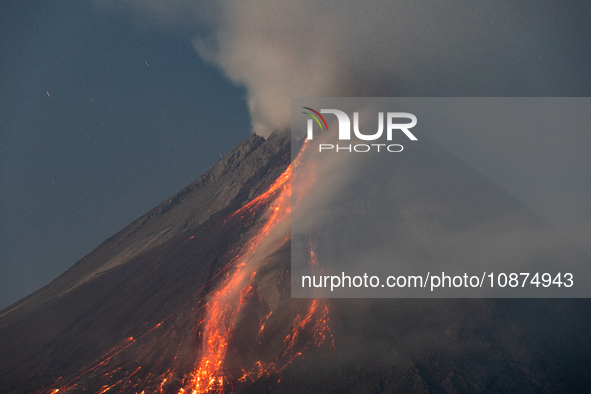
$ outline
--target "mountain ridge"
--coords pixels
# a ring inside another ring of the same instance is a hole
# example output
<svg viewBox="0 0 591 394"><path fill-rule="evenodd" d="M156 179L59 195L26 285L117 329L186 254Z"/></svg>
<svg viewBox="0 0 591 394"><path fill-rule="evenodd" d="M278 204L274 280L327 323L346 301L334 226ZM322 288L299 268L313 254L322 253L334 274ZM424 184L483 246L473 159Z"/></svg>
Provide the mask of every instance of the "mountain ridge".
<svg viewBox="0 0 591 394"><path fill-rule="evenodd" d="M163 231L172 233L166 237L159 239L159 235L163 235L161 230L155 237L152 233L143 234L153 218L163 216L174 206L178 206L192 194L198 193L204 188L213 189L216 198L222 197L225 202L236 197L239 191L240 184L231 185L220 191L220 185L214 184L230 172L238 170L237 166L248 156L261 147L265 139L254 134L233 149L227 156L221 159L210 169L203 174L196 180L143 215L133 221L121 230L101 243L98 247L85 256L52 282L12 305L0 311L0 319L37 297L52 297L56 294L48 294L48 290L56 286L55 280L62 280L71 275L80 275L79 271L84 270L87 266L95 264L97 259L93 259L94 255L101 254L100 258L104 260L104 254L116 254L122 251L117 249L118 243L130 237L152 237L153 247L167 240L180 227L193 227L200 224L220 209L220 204L214 205L215 198L211 199L211 203L207 204L207 197L198 202L204 205L189 207L190 212L186 216L193 216L194 220L176 217L176 223ZM122 264L138 254L135 253L116 265ZM266 158L274 152L259 152ZM245 178L249 179L252 174L247 174ZM252 163L242 163L243 167ZM275 137L270 141L276 141Z"/></svg>
<svg viewBox="0 0 591 394"><path fill-rule="evenodd" d="M233 326L224 361L229 385L222 391L249 392L344 392L359 393L390 392L535 392L572 391L591 382L584 366L590 361L588 300L386 299L335 299L328 301L290 298L290 247L288 241L266 256L250 285L250 294ZM130 372L139 366L151 372L148 360L142 365L144 347L165 360L170 351L184 361L165 392L178 392L199 352L206 304L230 273L228 265L259 231L268 202L253 210L248 206L279 177L290 163L290 142L287 134L275 134L265 141L253 135L205 174L104 242L121 244L124 263L112 265L76 287L71 287L94 271L77 268L69 272L68 292L59 287L51 301L25 305L0 318L0 393L26 393L50 387L61 375L76 382L67 392L79 392L84 387L99 393L101 378L111 371L102 369L74 378L124 344L138 343L112 360L116 367ZM417 221L417 234L425 231L419 224L442 207L429 205L406 213L406 221ZM418 191L400 187L396 193L417 192L417 196L401 196L400 201L426 197L440 186L433 184ZM415 179L419 186L433 177L454 177L455 170L434 172L424 167L425 179ZM95 252L99 268L105 266L113 257ZM417 171L412 164L425 162L411 159L400 171ZM245 373L245 381L238 377L258 362L263 371ZM445 153L435 146L424 154L436 156ZM168 334L148 340L159 328ZM167 238L159 243L151 240L159 235ZM316 325L324 322L327 326L317 333ZM315 345L319 332L324 340ZM138 248L135 237L144 242ZM295 347L285 348L287 343L295 343Z"/></svg>

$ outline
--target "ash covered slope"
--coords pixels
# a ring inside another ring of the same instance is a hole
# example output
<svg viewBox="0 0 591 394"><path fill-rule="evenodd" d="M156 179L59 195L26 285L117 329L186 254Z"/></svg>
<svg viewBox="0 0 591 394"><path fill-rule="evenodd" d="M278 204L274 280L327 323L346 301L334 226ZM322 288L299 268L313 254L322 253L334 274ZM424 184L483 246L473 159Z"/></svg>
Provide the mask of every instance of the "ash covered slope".
<svg viewBox="0 0 591 394"><path fill-rule="evenodd" d="M198 226L214 214L233 204L240 204L247 200L264 188L272 177L278 175L285 166L289 158L282 156L283 161L279 167L273 162L277 154L285 156L285 142L280 142L277 137L264 144L264 138L254 135L240 145L194 182L150 211L104 242L92 252L83 258L62 275L45 287L0 312L0 328L13 321L27 315L48 301L70 291L106 271L129 261L154 247L163 243L181 231Z"/></svg>
<svg viewBox="0 0 591 394"><path fill-rule="evenodd" d="M331 300L328 309L330 335L335 344L291 350L303 353L280 371L270 370L241 379L243 369L249 370L258 361L272 362L275 355L284 352L286 334L295 321L303 321L311 301L290 298L289 263L290 252L288 243L270 256L253 283L257 293L242 308L242 318L236 322L224 361L230 386L236 392L331 392L346 393L407 392L579 392L590 383L589 304L588 300ZM189 300L197 302L213 291L213 286L203 287L229 260L229 252L251 235L252 222L238 220L226 225L223 219L267 188L288 165L289 139L275 135L264 141L254 135L193 184L130 225L45 288L4 311L0 321L0 391L8 393L34 392L60 376L73 376L128 337L138 338ZM404 194L397 194L398 209L410 235L421 239L443 228L430 220L434 199L464 213L459 222L479 219L456 202L470 195L470 205L482 218L517 211L533 216L523 205L440 148L434 147L424 151L423 161L401 163L395 175ZM459 168L474 191L447 187L440 193L437 186L409 183L405 179L421 180L414 171L427 176L434 173L444 186L456 183ZM133 372L138 364L132 352L116 362ZM82 383L93 393L101 390L91 374ZM175 331L193 333L193 325L175 326ZM261 316L267 316L264 331L260 334ZM565 249L578 256L578 252L565 244ZM188 353L197 353L197 347L188 346ZM302 330L301 338L313 335ZM313 321L302 328L312 329Z"/></svg>
<svg viewBox="0 0 591 394"><path fill-rule="evenodd" d="M289 164L289 137L275 135L266 140L254 135L241 144L193 183L126 227L97 248L48 285L4 310L0 314L0 389L4 392L29 392L59 375L85 365L127 336L139 335L184 302L211 277L229 245L238 241L242 231L234 228L232 232L208 231L208 224L227 213L234 211L265 189ZM197 246L183 247L190 235L198 239Z"/></svg>

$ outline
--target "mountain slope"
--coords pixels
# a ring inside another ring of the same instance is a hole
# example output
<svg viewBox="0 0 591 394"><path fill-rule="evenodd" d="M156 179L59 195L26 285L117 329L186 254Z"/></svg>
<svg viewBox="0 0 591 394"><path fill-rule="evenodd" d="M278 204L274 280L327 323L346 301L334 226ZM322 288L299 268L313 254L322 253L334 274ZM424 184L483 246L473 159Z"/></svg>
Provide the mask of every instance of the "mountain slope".
<svg viewBox="0 0 591 394"><path fill-rule="evenodd" d="M0 392L25 393L54 388L75 392L176 392L199 376L197 369L205 358L205 338L214 339L211 329L215 303L219 301L221 327L227 330L219 354L224 381L215 387L220 391L301 393L306 392L370 393L381 392L576 392L591 383L587 368L591 346L587 333L591 327L588 300L485 300L346 299L320 300L290 298L290 244L280 240L253 273L247 271L234 295L220 294L238 272L251 244L262 234L278 193L269 193L289 165L289 136L275 134L265 141L253 135L196 181L105 242L51 284L3 311L0 320ZM401 187L394 192L396 217L404 222L403 230L428 243L455 210L466 216L453 226L484 220L507 210L538 221L522 204L436 146L423 150L423 159L402 163L393 176ZM447 185L457 183L457 174L486 183L485 203ZM580 254L565 242L564 249L576 257ZM443 216L433 222L433 212ZM441 210L442 203L454 209Z"/></svg>
<svg viewBox="0 0 591 394"><path fill-rule="evenodd" d="M215 218L235 210L259 193L289 164L289 146L286 138L274 137L266 141L254 134L193 183L132 223L120 232L106 241L53 282L0 313L0 347L4 356L0 360L0 376L17 376L13 383L18 386L22 384L23 377L45 372L48 365L68 364L69 359L83 363L68 353L75 350L65 342L77 344L87 352L93 348L98 352L105 351L130 332L141 332L147 321L160 318L191 296L207 279L213 264L218 263L228 244L237 241L241 234L228 233L209 233L207 222L215 222ZM194 234L201 242L189 252L178 249ZM113 325L123 327L122 332L104 342L103 336L113 333ZM178 265L169 268L166 258L175 259L174 252L181 255ZM30 365L38 366L41 372L29 372ZM149 304L158 305L158 312L154 312ZM177 267L188 260L190 267ZM209 252L203 252L201 245L205 245ZM193 271L194 267L200 269L199 274ZM97 328L87 326L89 321ZM145 303L145 308L135 308Z"/></svg>

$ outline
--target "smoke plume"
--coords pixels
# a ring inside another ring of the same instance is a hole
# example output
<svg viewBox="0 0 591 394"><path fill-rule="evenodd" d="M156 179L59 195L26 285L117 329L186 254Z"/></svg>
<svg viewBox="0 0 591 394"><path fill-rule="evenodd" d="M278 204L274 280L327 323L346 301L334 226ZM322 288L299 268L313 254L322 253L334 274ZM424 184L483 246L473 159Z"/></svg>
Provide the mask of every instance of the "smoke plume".
<svg viewBox="0 0 591 394"><path fill-rule="evenodd" d="M246 87L253 131L265 137L275 130L288 128L290 115L290 97L432 95L539 95L565 81L567 70L557 72L552 64L561 56L557 46L549 46L540 40L548 13L535 9L502 2L490 3L457 1L441 2L432 0L404 1L375 1L370 4L355 1L327 2L300 0L277 2L267 0L218 2L214 5L186 0L162 1L146 1L128 0L125 4L145 18L156 19L161 23L193 24L195 31L194 45L202 58L220 67L233 82Z"/></svg>
<svg viewBox="0 0 591 394"><path fill-rule="evenodd" d="M569 8L547 0L519 3L507 1L483 2L421 0L407 1L378 0L367 3L350 0L335 2L300 0L277 2L268 0L207 2L184 0L96 0L101 7L121 8L132 14L140 26L183 27L192 33L194 46L203 59L219 67L232 82L245 87L254 133L267 137L274 131L290 128L290 97L387 96L588 96L591 91L591 58L587 46L591 31L587 22L591 12L588 2L569 2ZM589 138L585 130L577 134L569 135L556 141L534 132L519 135L521 146L515 143L514 137L500 131L491 136L464 134L459 138L447 135L428 135L433 139L498 183L556 225L589 253L590 249L579 238L581 233L588 234L591 212L586 203L591 197L591 190L587 186L589 158L582 150ZM547 160L551 156L569 149L568 159ZM547 191L544 185L560 185ZM513 173L526 168L528 174Z"/></svg>

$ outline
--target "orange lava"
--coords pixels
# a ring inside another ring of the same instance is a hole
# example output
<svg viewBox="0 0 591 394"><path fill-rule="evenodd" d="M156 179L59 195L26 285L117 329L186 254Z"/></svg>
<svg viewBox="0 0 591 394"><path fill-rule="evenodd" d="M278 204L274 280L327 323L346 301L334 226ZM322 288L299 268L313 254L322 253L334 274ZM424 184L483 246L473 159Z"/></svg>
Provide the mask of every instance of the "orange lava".
<svg viewBox="0 0 591 394"><path fill-rule="evenodd" d="M257 252L278 224L289 216L290 208L291 182L290 184L291 165L275 181L267 190L235 213L235 215L268 203L270 199L274 198L267 212L268 216L264 225L251 239L246 246L245 251L234 264L235 270L212 295L208 303L206 321L202 336L203 346L198 363L184 390L193 394L222 391L226 382L224 376L223 363L234 322L249 294L252 290L251 282L256 277L256 271L251 273L251 269L256 269L257 264L252 261L258 258Z"/></svg>
<svg viewBox="0 0 591 394"><path fill-rule="evenodd" d="M158 324L137 340L128 337L102 358L62 385L39 392L57 394L73 388L88 392L80 382L83 376L95 377L96 393L134 392L138 394L171 392L172 386L177 394L218 393L232 391L232 381L244 382L251 381L280 372L302 354L303 350L311 346L318 346L331 337L329 326L328 307L324 300L314 299L306 312L296 316L283 342L283 348L273 361L256 361L251 367L245 366L242 377L235 379L228 375L224 363L230 342L239 316L246 302L257 294L254 284L258 269L267 255L277 249L289 239L289 227L291 211L291 185L292 167L299 164L298 157L274 182L267 190L234 213L232 217L254 216L256 212L266 209L255 233L241 249L239 254L228 264L222 273L226 275L204 303L191 309L191 313L199 316L194 333L197 337L184 333L177 342L177 349L161 348L158 342L166 342L166 338L178 336L171 324L163 325L164 321ZM180 373L183 368L177 361L186 349L185 342L192 343L192 339L199 342L199 349L190 373ZM133 356L137 363L132 366L112 359L132 346L136 346ZM260 320L258 335L263 335L267 323L272 317L272 311ZM310 269L315 270L318 266L318 262L310 246ZM157 371L171 351L174 356L171 365ZM140 360L149 360L151 367L139 365ZM144 345L141 340L149 337L150 341ZM165 319L171 321L175 319L174 314ZM304 341L301 336L308 336Z"/></svg>

